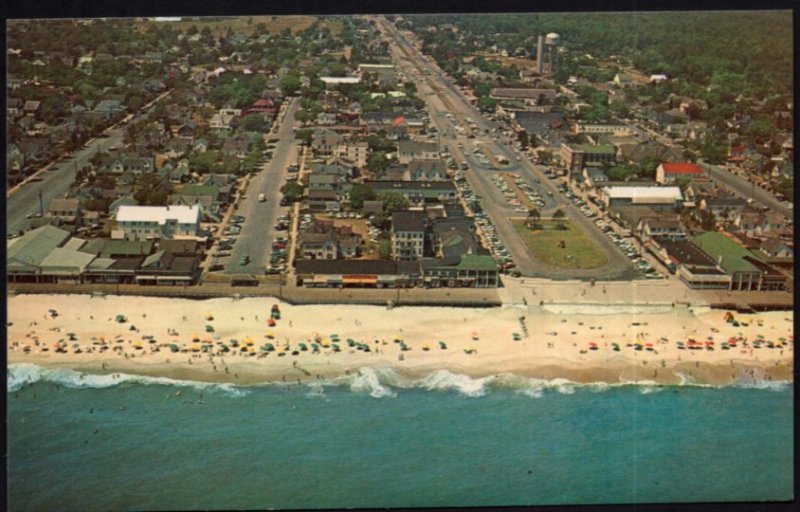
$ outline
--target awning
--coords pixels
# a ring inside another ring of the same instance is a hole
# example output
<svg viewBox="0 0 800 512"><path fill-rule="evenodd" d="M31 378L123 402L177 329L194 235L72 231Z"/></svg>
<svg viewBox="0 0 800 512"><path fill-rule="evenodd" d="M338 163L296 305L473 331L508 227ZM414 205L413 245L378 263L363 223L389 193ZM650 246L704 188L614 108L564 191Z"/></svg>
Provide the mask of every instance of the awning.
<svg viewBox="0 0 800 512"><path fill-rule="evenodd" d="M188 276L157 276L156 279L158 281L187 281L187 282L192 280L192 278Z"/></svg>
<svg viewBox="0 0 800 512"><path fill-rule="evenodd" d="M343 284L377 284L377 278L371 277L343 277Z"/></svg>

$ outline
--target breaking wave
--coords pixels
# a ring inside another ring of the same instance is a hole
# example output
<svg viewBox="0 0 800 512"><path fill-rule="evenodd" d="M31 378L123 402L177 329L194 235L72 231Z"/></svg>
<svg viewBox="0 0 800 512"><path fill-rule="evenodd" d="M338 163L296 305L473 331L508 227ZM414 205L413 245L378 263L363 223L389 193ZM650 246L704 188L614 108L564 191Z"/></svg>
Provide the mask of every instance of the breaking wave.
<svg viewBox="0 0 800 512"><path fill-rule="evenodd" d="M532 398L540 398L546 393L573 395L578 389L600 394L616 387L636 387L641 394L657 393L667 388L684 387L722 388L729 387L783 391L790 388L793 383L786 381L773 381L762 378L745 382L738 381L727 386L719 386L697 383L687 376L676 372L682 381L677 384L660 384L653 381L640 381L579 383L560 378L548 380L509 374L501 374L484 377L473 377L440 369L418 379L410 379L388 368L362 367L354 373L329 381L303 383L309 390L308 396L324 396L327 388L346 388L354 393L366 395L377 399L397 397L399 390L419 390L437 392L453 392L465 397L473 398L482 397L494 392L505 391ZM48 382L71 388L107 388L127 384L172 386L207 391L217 391L230 396L245 396L255 387L269 387L274 384L238 385L227 383L213 383L126 374L89 374L66 368L47 368L29 363L17 363L8 366L7 392L15 392L28 385L40 382Z"/></svg>
<svg viewBox="0 0 800 512"><path fill-rule="evenodd" d="M172 386L207 391L220 391L231 396L243 396L249 393L248 389L229 383L211 383L187 380L179 380L162 377L154 377L121 373L101 374L92 374L78 371L68 368L47 368L29 363L17 363L8 366L7 388L8 392L15 392L28 385L40 382L48 382L71 388L92 388L97 389L108 388L125 384L156 385Z"/></svg>

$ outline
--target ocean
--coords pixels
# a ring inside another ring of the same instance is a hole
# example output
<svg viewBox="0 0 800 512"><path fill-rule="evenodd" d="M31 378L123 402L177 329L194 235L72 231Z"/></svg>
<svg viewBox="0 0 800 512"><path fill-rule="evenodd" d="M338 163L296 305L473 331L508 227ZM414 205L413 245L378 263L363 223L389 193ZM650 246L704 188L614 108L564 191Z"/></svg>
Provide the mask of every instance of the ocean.
<svg viewBox="0 0 800 512"><path fill-rule="evenodd" d="M409 382L391 371L368 369L332 384L241 386L209 384L130 376L82 376L69 369L48 370L31 364L10 365L8 378L9 510L126 510L471 506L789 500L793 495L793 385L773 382L728 387L579 384L505 376L476 379L443 371Z"/></svg>

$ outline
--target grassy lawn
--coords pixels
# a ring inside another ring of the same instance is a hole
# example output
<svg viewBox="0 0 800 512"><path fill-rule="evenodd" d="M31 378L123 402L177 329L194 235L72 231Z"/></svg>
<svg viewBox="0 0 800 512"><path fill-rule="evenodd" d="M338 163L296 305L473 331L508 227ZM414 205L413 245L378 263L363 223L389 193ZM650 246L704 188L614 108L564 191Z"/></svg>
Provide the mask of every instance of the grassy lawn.
<svg viewBox="0 0 800 512"><path fill-rule="evenodd" d="M563 221L566 229L558 229L554 221L543 219L539 221L541 228L536 230L529 230L525 224L525 219L512 219L512 223L534 258L549 264L564 268L586 269L599 267L607 262L606 257L582 231L567 220ZM559 247L560 241L564 241L564 248Z"/></svg>

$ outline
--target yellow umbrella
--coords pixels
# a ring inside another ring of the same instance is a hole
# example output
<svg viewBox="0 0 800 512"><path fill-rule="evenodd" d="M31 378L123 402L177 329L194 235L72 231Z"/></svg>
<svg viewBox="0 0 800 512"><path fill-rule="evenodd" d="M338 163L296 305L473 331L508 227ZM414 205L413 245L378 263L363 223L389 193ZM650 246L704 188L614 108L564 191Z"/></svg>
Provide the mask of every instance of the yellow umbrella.
<svg viewBox="0 0 800 512"><path fill-rule="evenodd" d="M211 313L206 313L205 318L206 320L211 321L215 319Z"/></svg>
<svg viewBox="0 0 800 512"><path fill-rule="evenodd" d="M247 338L243 341L248 345L250 346L254 345L253 339Z"/></svg>
<svg viewBox="0 0 800 512"><path fill-rule="evenodd" d="M274 333L272 331L268 331L265 335L266 337L270 339L274 339Z"/></svg>
<svg viewBox="0 0 800 512"><path fill-rule="evenodd" d="M427 343L423 345L422 350L427 351L431 350L430 349L429 343L428 345Z"/></svg>
<svg viewBox="0 0 800 512"><path fill-rule="evenodd" d="M194 334L192 337L193 342L194 341L198 341L200 340L200 336L198 334Z"/></svg>
<svg viewBox="0 0 800 512"><path fill-rule="evenodd" d="M191 348L191 350L195 352L199 352L200 350L200 345L196 343L194 343Z"/></svg>

